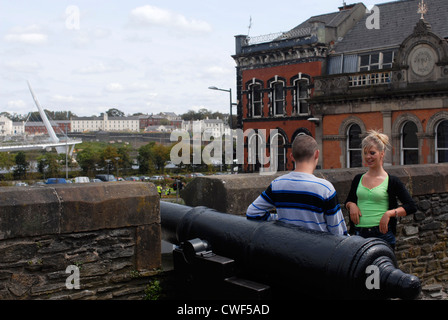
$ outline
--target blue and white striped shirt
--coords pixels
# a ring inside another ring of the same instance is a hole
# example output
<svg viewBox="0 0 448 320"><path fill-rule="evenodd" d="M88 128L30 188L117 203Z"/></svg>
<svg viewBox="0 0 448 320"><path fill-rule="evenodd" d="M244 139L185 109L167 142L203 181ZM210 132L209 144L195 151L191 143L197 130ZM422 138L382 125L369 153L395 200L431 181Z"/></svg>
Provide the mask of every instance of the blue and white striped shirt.
<svg viewBox="0 0 448 320"><path fill-rule="evenodd" d="M249 219L262 220L278 220L316 230L338 234L347 234L347 229L334 186L329 181L318 178L311 174L296 172L291 172L272 181L270 185L247 209L246 216ZM276 215L270 212L276 207Z"/></svg>

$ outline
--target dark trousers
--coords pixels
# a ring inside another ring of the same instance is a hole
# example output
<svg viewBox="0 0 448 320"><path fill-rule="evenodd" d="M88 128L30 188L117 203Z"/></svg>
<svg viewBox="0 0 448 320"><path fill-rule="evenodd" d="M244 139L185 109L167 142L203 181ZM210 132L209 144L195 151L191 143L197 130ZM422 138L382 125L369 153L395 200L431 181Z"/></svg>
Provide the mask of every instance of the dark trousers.
<svg viewBox="0 0 448 320"><path fill-rule="evenodd" d="M385 234L381 233L379 229L379 225L374 227L367 228L359 227L355 227L355 234L364 238L373 238L371 237L383 239L385 241L393 248L391 249L395 249L396 240L395 236L392 231L388 227L389 231Z"/></svg>

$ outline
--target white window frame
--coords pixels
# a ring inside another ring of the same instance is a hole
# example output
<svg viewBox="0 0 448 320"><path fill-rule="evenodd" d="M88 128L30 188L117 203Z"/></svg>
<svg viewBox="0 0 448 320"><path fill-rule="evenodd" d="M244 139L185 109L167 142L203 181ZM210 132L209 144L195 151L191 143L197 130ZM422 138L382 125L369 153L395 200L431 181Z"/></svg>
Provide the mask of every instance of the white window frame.
<svg viewBox="0 0 448 320"><path fill-rule="evenodd" d="M448 119L446 119L439 122L436 127L435 134L435 163L440 163L439 161L438 154L439 149L441 151L447 151L448 149L448 148L439 148L438 145L438 133L437 135L439 128L440 124L445 121L448 121ZM443 162L442 163L446 163L447 162Z"/></svg>
<svg viewBox="0 0 448 320"><path fill-rule="evenodd" d="M254 118L258 118L262 117L263 113L263 98L262 85L259 83L254 81L254 82L249 85L250 96L251 112L251 116ZM255 87L258 87L259 89L260 96L260 100L255 101L255 96L254 92ZM259 105L260 114L258 115L255 114L255 110L256 104L260 104Z"/></svg>
<svg viewBox="0 0 448 320"><path fill-rule="evenodd" d="M277 117L284 116L285 112L285 89L286 85L285 81L276 79L276 80L270 83L271 93L272 112L273 116ZM278 85L279 84L283 85L282 86L282 99L277 99L276 92L276 85ZM281 102L282 106L282 111L281 113L277 113L277 102Z"/></svg>
<svg viewBox="0 0 448 320"><path fill-rule="evenodd" d="M302 78L300 73L299 78L295 79L294 82L294 99L296 106L296 110L298 115L309 115L310 113L309 107L308 103L306 103L308 107L307 108L307 112L303 113L304 112L299 112L301 111L301 107L302 101L308 99L310 94L309 89L306 89L307 93L306 98L301 98L300 95L300 83L302 82L306 82L309 86L309 79L307 78Z"/></svg>
<svg viewBox="0 0 448 320"><path fill-rule="evenodd" d="M360 54L358 57L358 72L363 72L370 71L372 70L372 66L378 66L378 68L373 70L377 70L388 69L392 67L395 56L395 51L388 50L388 51L372 53ZM385 53L389 53L392 52L392 62L390 62L384 63L384 55ZM368 55L369 57L369 64L364 66L361 66L361 57ZM377 54L379 55L378 62L379 63L371 63L371 56ZM383 64L391 64L391 67L385 68L384 68ZM367 70L361 70L361 68L367 68Z"/></svg>

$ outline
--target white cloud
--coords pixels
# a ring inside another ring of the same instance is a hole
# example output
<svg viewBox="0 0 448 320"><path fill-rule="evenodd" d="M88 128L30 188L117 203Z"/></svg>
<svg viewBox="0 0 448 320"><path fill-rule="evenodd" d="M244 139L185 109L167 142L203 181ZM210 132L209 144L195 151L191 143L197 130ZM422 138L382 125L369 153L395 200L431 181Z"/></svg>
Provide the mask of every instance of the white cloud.
<svg viewBox="0 0 448 320"><path fill-rule="evenodd" d="M124 92L129 93L147 91L151 88L150 86L144 83L135 82L128 85L124 85L120 83L116 82L112 82L112 83L107 84L104 89L106 92L115 93L119 93ZM146 92L146 93L149 97L153 97L157 96L157 93Z"/></svg>
<svg viewBox="0 0 448 320"><path fill-rule="evenodd" d="M72 95L68 96L60 95L54 95L51 97L51 101L56 102L64 102L62 103L74 102L76 100Z"/></svg>
<svg viewBox="0 0 448 320"><path fill-rule="evenodd" d="M99 61L95 63L88 66L82 67L73 71L74 73L81 74L100 74L114 72L119 72L124 71L125 67L125 63L120 59L116 59L107 62L103 61Z"/></svg>
<svg viewBox="0 0 448 320"><path fill-rule="evenodd" d="M212 31L211 25L205 21L189 19L182 15L175 12L149 5L138 7L132 10L130 16L130 24L136 26L159 26L174 30L178 30L190 32L208 33Z"/></svg>
<svg viewBox="0 0 448 320"><path fill-rule="evenodd" d="M15 42L36 45L46 44L48 40L48 35L42 31L40 27L36 25L31 25L26 27L15 27L11 29L9 33L4 36L4 40L8 42Z"/></svg>
<svg viewBox="0 0 448 320"><path fill-rule="evenodd" d="M72 41L76 47L83 47L92 44L94 41L107 38L111 35L111 31L109 29L98 27L90 29L81 29L80 31L76 32L74 37Z"/></svg>
<svg viewBox="0 0 448 320"><path fill-rule="evenodd" d="M26 106L26 103L22 100L10 100L12 101L8 101L7 104L8 108L14 108L12 109L22 108Z"/></svg>
<svg viewBox="0 0 448 320"><path fill-rule="evenodd" d="M31 73L41 69L41 67L40 63L33 61L11 60L13 61L8 61L4 62L4 66L9 70L15 72L22 72Z"/></svg>
<svg viewBox="0 0 448 320"><path fill-rule="evenodd" d="M118 92L122 92L124 90L124 86L122 84L118 83L109 83L105 88L106 91L109 92L115 93Z"/></svg>

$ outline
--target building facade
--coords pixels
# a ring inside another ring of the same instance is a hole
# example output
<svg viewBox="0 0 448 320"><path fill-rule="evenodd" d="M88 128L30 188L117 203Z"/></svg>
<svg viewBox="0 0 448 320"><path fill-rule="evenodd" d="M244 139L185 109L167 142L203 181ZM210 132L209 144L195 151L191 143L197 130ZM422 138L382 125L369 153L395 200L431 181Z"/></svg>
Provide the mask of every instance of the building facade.
<svg viewBox="0 0 448 320"><path fill-rule="evenodd" d="M358 22L342 41L336 44L328 58L326 74L315 78L314 95L309 101L319 122L316 135L321 143L323 168L345 168L362 166L360 143L368 130L372 129L381 131L389 136L392 148L386 154L385 165L400 165L448 162L448 26L445 21L448 14L448 2L443 0L427 0L423 2L415 0L389 2L375 7L380 16L379 29L368 29L365 21ZM367 20L371 14L367 13L365 19Z"/></svg>
<svg viewBox="0 0 448 320"><path fill-rule="evenodd" d="M295 46L285 33L282 40L278 37L272 41L257 45L249 43L247 37L237 36L237 54L233 57L237 63L238 112L239 127L245 130L278 129L278 170L289 170L293 168L288 156L292 142L298 132L308 130L318 141L321 151L319 167L324 169L362 166L360 143L368 130L373 129L386 133L391 138L391 150L387 153L386 164L395 165L448 162L448 42L448 25L445 20L448 15L448 2L444 0L408 0L385 3L369 10L361 3L339 8L338 12L312 17L291 31L299 30L303 37L295 38ZM245 166L246 171L258 171L259 164ZM246 151L251 142L246 140L245 145ZM246 152L245 164L249 163Z"/></svg>
<svg viewBox="0 0 448 320"><path fill-rule="evenodd" d="M70 121L72 132L81 132L104 131L127 132L140 132L140 119L138 116L118 117L108 117L107 113L103 113L101 117L72 117Z"/></svg>
<svg viewBox="0 0 448 320"><path fill-rule="evenodd" d="M182 131L195 132L199 132L209 137L221 137L224 135L229 135L231 130L229 126L226 122L219 118L215 119L211 119L207 118L202 120L187 121L183 120L182 122L181 129Z"/></svg>
<svg viewBox="0 0 448 320"><path fill-rule="evenodd" d="M46 128L44 123L41 121L27 121L24 125L26 134L37 135L44 135L48 134L47 128ZM70 132L71 132L71 124L69 120L51 120L50 123L52 127L56 134L64 134Z"/></svg>
<svg viewBox="0 0 448 320"><path fill-rule="evenodd" d="M0 119L0 136L19 135L25 133L25 122L23 121L18 122L14 122L6 116L1 114Z"/></svg>
<svg viewBox="0 0 448 320"><path fill-rule="evenodd" d="M315 124L311 121L314 117L308 101L313 91L314 77L321 75L326 65L326 59L330 45L345 34L356 22L364 16L365 8L364 4L357 4L342 7L336 12L312 17L288 32L253 38L245 36L236 36L236 53L233 57L237 65L237 100L241 103L237 105L238 125L245 132L252 129L258 133L262 130L268 134L272 130L277 130L277 134L271 138L277 139L278 151L275 159L279 170L289 170L293 168L293 164L288 157L294 137L301 132L308 132L315 136ZM257 144L262 143L257 134L245 139L245 171L253 172L259 170L260 164ZM248 152L249 146L255 146L256 153L253 157L249 157Z"/></svg>

